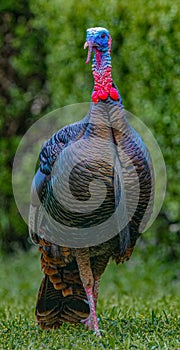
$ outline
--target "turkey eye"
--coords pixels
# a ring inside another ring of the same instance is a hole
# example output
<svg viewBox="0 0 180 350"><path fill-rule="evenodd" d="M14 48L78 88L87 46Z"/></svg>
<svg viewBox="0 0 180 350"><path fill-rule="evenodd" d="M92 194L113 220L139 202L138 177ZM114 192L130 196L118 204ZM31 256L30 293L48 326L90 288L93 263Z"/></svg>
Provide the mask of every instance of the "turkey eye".
<svg viewBox="0 0 180 350"><path fill-rule="evenodd" d="M105 34L103 34L105 33L101 34L101 38L105 38Z"/></svg>

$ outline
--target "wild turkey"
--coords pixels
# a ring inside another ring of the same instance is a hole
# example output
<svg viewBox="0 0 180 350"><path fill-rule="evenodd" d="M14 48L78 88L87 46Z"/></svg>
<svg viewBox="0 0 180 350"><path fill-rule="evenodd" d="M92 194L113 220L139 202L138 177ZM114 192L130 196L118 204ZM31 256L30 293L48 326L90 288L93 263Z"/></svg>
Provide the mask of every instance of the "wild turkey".
<svg viewBox="0 0 180 350"><path fill-rule="evenodd" d="M94 87L91 106L88 115L79 122L66 126L53 135L43 146L40 155L40 165L32 183L29 223L30 237L39 247L41 254L41 264L44 275L39 291L36 309L36 315L38 323L42 329L56 328L61 326L63 322L84 323L86 328L93 329L96 334L100 335L96 313L96 306L100 279L111 257L117 264L130 258L137 239L151 215L153 203L153 169L149 153L141 138L127 121L119 92L112 79L111 70L111 39L108 29L98 27L88 29L84 48L88 48L87 64L90 60L92 51L94 54L92 69L94 80ZM102 180L106 188L105 198L102 186ZM95 189L89 190L94 180ZM70 202L75 198L75 204ZM66 183L70 186L67 190Z"/></svg>

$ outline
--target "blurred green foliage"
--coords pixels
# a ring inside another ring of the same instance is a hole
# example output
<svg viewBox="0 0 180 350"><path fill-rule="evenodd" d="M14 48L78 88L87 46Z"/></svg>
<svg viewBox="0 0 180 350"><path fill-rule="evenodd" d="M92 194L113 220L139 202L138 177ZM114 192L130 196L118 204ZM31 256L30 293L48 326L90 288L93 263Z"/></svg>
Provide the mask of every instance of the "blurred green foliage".
<svg viewBox="0 0 180 350"><path fill-rule="evenodd" d="M0 183L1 188L0 211L1 220L0 229L1 247L6 250L13 250L17 241L25 248L27 245L27 229L20 217L13 199L11 184L11 169L13 158L18 142L30 125L42 115L53 109L73 103L89 101L93 83L90 66L85 66L86 54L83 49L86 29L93 26L103 26L109 29L113 39L112 52L113 78L120 90L125 108L141 118L151 130L158 142L163 153L167 168L168 181L166 199L161 214L144 238L155 244L161 244L171 258L176 258L180 241L180 206L179 202L180 192L180 135L179 131L180 123L178 117L180 84L178 78L180 68L179 61L180 42L179 37L179 21L180 13L177 0L171 3L167 0L149 0L145 2L141 0L125 2L121 0L100 1L70 0L66 3L62 0L33 0L19 1L9 0L0 5L1 20L0 25L0 95L1 164Z"/></svg>

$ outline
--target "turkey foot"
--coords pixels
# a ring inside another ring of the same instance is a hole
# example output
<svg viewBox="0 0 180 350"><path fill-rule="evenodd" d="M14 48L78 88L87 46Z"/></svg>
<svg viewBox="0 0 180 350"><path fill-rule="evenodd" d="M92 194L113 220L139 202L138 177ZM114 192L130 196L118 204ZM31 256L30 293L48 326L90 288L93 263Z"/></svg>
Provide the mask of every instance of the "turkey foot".
<svg viewBox="0 0 180 350"><path fill-rule="evenodd" d="M88 318L81 320L81 323L83 323L86 329L90 330L94 330L93 323L91 315L89 315ZM96 319L99 321L99 318Z"/></svg>
<svg viewBox="0 0 180 350"><path fill-rule="evenodd" d="M96 313L96 309L94 300L93 289L92 287L88 287L90 288L86 288L86 294L88 299L90 310L90 314L88 318L84 320L81 321L85 326L87 329L94 330L94 332L97 336L101 337L101 336L98 325L98 321Z"/></svg>
<svg viewBox="0 0 180 350"><path fill-rule="evenodd" d="M81 323L83 323L86 329L91 330L93 330L94 329L91 315L89 315L88 318L81 320Z"/></svg>

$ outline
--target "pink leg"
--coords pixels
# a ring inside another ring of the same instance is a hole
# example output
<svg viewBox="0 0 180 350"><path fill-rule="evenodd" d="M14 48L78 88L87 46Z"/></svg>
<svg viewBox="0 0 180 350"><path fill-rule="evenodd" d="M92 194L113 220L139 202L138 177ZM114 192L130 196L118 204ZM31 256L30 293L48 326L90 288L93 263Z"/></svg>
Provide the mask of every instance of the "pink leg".
<svg viewBox="0 0 180 350"><path fill-rule="evenodd" d="M86 291L90 307L90 314L88 318L84 320L81 321L85 326L88 329L93 329L98 336L100 336L100 333L98 327L98 320L96 314L96 306L98 297L98 293L100 281L100 278L99 278L95 280L93 290L91 289L93 288L87 288Z"/></svg>
<svg viewBox="0 0 180 350"><path fill-rule="evenodd" d="M93 293L95 306L95 308L97 304L98 294L100 282L100 278L96 278L94 284Z"/></svg>
<svg viewBox="0 0 180 350"><path fill-rule="evenodd" d="M85 327L89 329L93 329L95 333L99 336L101 336L99 331L98 324L98 320L96 314L97 291L97 286L95 289L95 301L94 298L94 287L96 278L94 278L91 267L90 259L89 248L79 248L81 249L76 249L76 258L79 270L81 280L83 284L87 297L89 305L90 310L90 314L88 318L86 320L82 320L82 321L85 325Z"/></svg>
<svg viewBox="0 0 180 350"><path fill-rule="evenodd" d="M98 324L98 320L96 314L96 308L93 293L93 291L91 287L87 288L86 289L86 293L88 300L90 308L90 314L88 318L88 319L82 321L84 324L85 322L85 327L89 329L93 329L96 335L101 336L99 331Z"/></svg>

